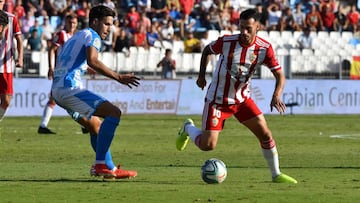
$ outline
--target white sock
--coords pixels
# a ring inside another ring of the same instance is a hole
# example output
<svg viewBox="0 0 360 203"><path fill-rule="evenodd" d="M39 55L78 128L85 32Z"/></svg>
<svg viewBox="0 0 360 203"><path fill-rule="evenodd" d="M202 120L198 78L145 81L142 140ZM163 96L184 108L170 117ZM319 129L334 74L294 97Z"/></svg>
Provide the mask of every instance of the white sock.
<svg viewBox="0 0 360 203"><path fill-rule="evenodd" d="M262 148L262 151L263 155L267 162L271 172L272 176L272 177L276 177L276 176L280 175L279 163L278 154L276 147L275 145L274 147L270 149L266 149Z"/></svg>
<svg viewBox="0 0 360 203"><path fill-rule="evenodd" d="M189 124L185 126L185 130L189 135L190 139L195 143L196 138L203 133L202 132L202 131L195 126L190 124Z"/></svg>
<svg viewBox="0 0 360 203"><path fill-rule="evenodd" d="M6 110L0 107L0 122L1 122L5 115L6 111Z"/></svg>
<svg viewBox="0 0 360 203"><path fill-rule="evenodd" d="M53 110L53 107L49 106L51 105L46 105L45 109L44 109L42 118L40 126L43 127L47 127L48 124L51 118Z"/></svg>

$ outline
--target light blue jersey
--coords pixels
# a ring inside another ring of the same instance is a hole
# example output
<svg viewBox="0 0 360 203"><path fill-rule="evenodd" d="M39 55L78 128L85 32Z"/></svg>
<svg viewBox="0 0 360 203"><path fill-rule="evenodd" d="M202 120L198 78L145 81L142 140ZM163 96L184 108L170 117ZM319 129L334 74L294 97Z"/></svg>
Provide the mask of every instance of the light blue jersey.
<svg viewBox="0 0 360 203"><path fill-rule="evenodd" d="M98 52L101 47L101 38L92 28L87 28L82 30L75 33L63 46L57 58L56 66L55 68L52 89L57 88L83 88L81 76L84 74L87 69L86 48L93 46Z"/></svg>
<svg viewBox="0 0 360 203"><path fill-rule="evenodd" d="M66 110L76 121L80 117L85 116L89 119L96 110L98 106L106 100L106 99L90 91L83 89L83 85L81 77L87 69L86 47L95 47L98 53L101 47L101 38L93 29L87 28L79 31L64 44L57 58L57 63L55 68L52 89L52 95L57 104Z"/></svg>

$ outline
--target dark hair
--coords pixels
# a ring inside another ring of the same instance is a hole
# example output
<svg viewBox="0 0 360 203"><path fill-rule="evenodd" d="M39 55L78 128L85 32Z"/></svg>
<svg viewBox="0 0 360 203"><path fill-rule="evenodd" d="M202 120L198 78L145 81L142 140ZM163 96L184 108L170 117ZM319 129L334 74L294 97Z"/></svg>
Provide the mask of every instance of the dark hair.
<svg viewBox="0 0 360 203"><path fill-rule="evenodd" d="M241 12L240 16L240 20L248 20L252 18L256 21L260 21L261 17L261 14L259 13L254 9L248 9L246 10L242 12Z"/></svg>
<svg viewBox="0 0 360 203"><path fill-rule="evenodd" d="M71 20L77 18L77 15L75 14L69 14L64 18L67 20Z"/></svg>
<svg viewBox="0 0 360 203"><path fill-rule="evenodd" d="M165 52L166 56L169 52L170 53L173 51L171 49L166 49Z"/></svg>
<svg viewBox="0 0 360 203"><path fill-rule="evenodd" d="M7 13L5 11L1 10L0 11L0 25L3 25L4 26L8 24L9 23L9 19Z"/></svg>
<svg viewBox="0 0 360 203"><path fill-rule="evenodd" d="M98 6L92 7L89 14L89 23L91 24L94 20L95 19L102 20L103 18L108 16L115 17L115 12L110 8L106 6L100 5Z"/></svg>

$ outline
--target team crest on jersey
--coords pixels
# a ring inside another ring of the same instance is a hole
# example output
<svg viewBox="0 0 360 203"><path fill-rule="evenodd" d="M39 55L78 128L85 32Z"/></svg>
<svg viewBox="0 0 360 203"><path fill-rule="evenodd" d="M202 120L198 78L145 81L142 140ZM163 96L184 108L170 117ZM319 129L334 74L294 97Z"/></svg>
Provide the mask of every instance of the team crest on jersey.
<svg viewBox="0 0 360 203"><path fill-rule="evenodd" d="M101 45L101 40L98 38L95 39L93 44L96 49L100 49Z"/></svg>
<svg viewBox="0 0 360 203"><path fill-rule="evenodd" d="M218 125L219 121L218 118L214 117L213 119L212 117L212 126L214 126L214 127Z"/></svg>
<svg viewBox="0 0 360 203"><path fill-rule="evenodd" d="M250 62L252 63L256 60L257 56L255 53L251 53L249 57Z"/></svg>

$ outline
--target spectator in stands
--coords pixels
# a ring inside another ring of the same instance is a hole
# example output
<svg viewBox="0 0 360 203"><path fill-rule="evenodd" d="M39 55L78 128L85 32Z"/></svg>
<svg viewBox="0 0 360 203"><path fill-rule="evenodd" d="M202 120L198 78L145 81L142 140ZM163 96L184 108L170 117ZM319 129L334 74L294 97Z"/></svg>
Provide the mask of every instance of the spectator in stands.
<svg viewBox="0 0 360 203"><path fill-rule="evenodd" d="M223 30L230 30L231 28L231 21L230 23L231 16L229 12L229 9L227 8L225 8L219 11L221 12L219 14L220 20L222 27Z"/></svg>
<svg viewBox="0 0 360 203"><path fill-rule="evenodd" d="M38 33L38 31L36 28L32 30L31 33L30 37L27 40L27 49L33 51L41 51L42 49L42 45L41 38Z"/></svg>
<svg viewBox="0 0 360 203"><path fill-rule="evenodd" d="M169 42L172 42L173 41L174 33L173 21L170 19L167 21L165 20L162 25L160 31L161 37L164 41L165 40Z"/></svg>
<svg viewBox="0 0 360 203"><path fill-rule="evenodd" d="M324 30L329 32L334 31L334 27L335 15L331 9L331 8L330 4L327 4L322 7L321 16L324 28Z"/></svg>
<svg viewBox="0 0 360 203"><path fill-rule="evenodd" d="M19 22L21 30L21 31L24 37L27 38L29 35L30 27L34 25L35 23L35 18L34 14L32 10L28 10L26 13L26 15L22 18L20 20L20 24Z"/></svg>
<svg viewBox="0 0 360 203"><path fill-rule="evenodd" d="M33 32L32 32L35 28L37 31L37 33L42 40L43 36L43 29L41 25L39 23L39 19L35 18L35 21L33 26L31 26L29 30L31 36Z"/></svg>
<svg viewBox="0 0 360 203"><path fill-rule="evenodd" d="M260 22L260 26L259 30L267 30L268 24L268 14L266 9L264 9L262 4L261 3L257 3L255 7L256 11L261 15L259 22Z"/></svg>
<svg viewBox="0 0 360 203"><path fill-rule="evenodd" d="M303 33L299 36L297 40L299 47L301 50L306 49L311 49L313 48L312 45L313 38L312 37L310 34L311 32L310 28L304 28Z"/></svg>
<svg viewBox="0 0 360 203"><path fill-rule="evenodd" d="M230 22L232 26L234 25L238 26L239 25L240 13L239 11L235 10L233 6L229 6L228 9L229 7L229 12L231 17L230 20Z"/></svg>
<svg viewBox="0 0 360 203"><path fill-rule="evenodd" d="M130 56L130 52L131 40L128 36L125 29L121 28L118 28L117 31L114 47L114 51L116 52L120 52L124 53L126 57L128 57Z"/></svg>
<svg viewBox="0 0 360 203"><path fill-rule="evenodd" d="M291 9L289 8L291 7L286 7L282 13L282 15L279 21L280 21L280 31L293 31L298 30L298 26L296 22Z"/></svg>
<svg viewBox="0 0 360 203"><path fill-rule="evenodd" d="M141 12L140 14L140 18L137 22L136 27L136 29L139 29L140 26L144 26L146 31L149 32L151 31L151 20L146 16L146 12Z"/></svg>
<svg viewBox="0 0 360 203"><path fill-rule="evenodd" d="M184 52L187 53L200 53L201 49L201 47L200 40L198 38L194 37L194 33L192 31L188 31L186 37L186 39L184 41Z"/></svg>
<svg viewBox="0 0 360 203"><path fill-rule="evenodd" d="M89 18L88 20L90 10L91 8L91 4L86 1L87 0L82 0L80 5L75 12L78 18L79 28L82 29L86 27L87 27Z"/></svg>
<svg viewBox="0 0 360 203"><path fill-rule="evenodd" d="M128 27L131 33L134 33L137 27L137 24L140 19L140 15L136 10L136 8L133 4L129 9L129 11L126 16L126 20L128 21Z"/></svg>
<svg viewBox="0 0 360 203"><path fill-rule="evenodd" d="M15 15L18 19L20 19L25 16L25 9L22 5L22 0L16 0L15 7L14 6L14 11L13 11Z"/></svg>
<svg viewBox="0 0 360 203"><path fill-rule="evenodd" d="M346 15L344 13L344 7L340 4L339 3L338 9L335 13L334 26L334 30L337 31L341 32L345 30L346 29L347 19Z"/></svg>
<svg viewBox="0 0 360 203"><path fill-rule="evenodd" d="M194 5L194 0L179 0L180 8L181 11L184 16L184 20L187 21L191 12L192 12Z"/></svg>
<svg viewBox="0 0 360 203"><path fill-rule="evenodd" d="M279 23L282 13L282 12L277 4L273 3L269 5L267 9L268 15L268 31L277 30L279 30Z"/></svg>
<svg viewBox="0 0 360 203"><path fill-rule="evenodd" d="M165 51L165 55L163 59L162 58L158 64L157 63L157 68L162 67L162 73L161 78L164 79L175 79L176 77L176 63L174 59L172 59L172 50L170 49L166 49Z"/></svg>
<svg viewBox="0 0 360 203"><path fill-rule="evenodd" d="M146 36L147 42L149 47L154 47L156 44L157 41L161 46L162 47L163 47L161 35L158 32L158 27L157 29L158 23L153 23L151 27L151 32L147 32Z"/></svg>
<svg viewBox="0 0 360 203"><path fill-rule="evenodd" d="M138 8L139 12L144 12L146 13L151 11L151 0L138 0Z"/></svg>
<svg viewBox="0 0 360 203"><path fill-rule="evenodd" d="M200 40L201 52L205 47L205 46L209 44L209 42L210 44L212 40L209 38L209 31L207 31L209 30L205 31L203 36Z"/></svg>
<svg viewBox="0 0 360 203"><path fill-rule="evenodd" d="M184 15L180 25L180 33L182 38L184 37L184 33L191 32L193 32L195 30L194 27L196 23L196 19L191 16L189 16L188 21L185 21L184 17Z"/></svg>
<svg viewBox="0 0 360 203"><path fill-rule="evenodd" d="M358 31L357 30L357 29L359 22L359 15L360 15L355 4L353 4L352 6L351 4L351 9L349 13L347 15L348 25L347 30L354 32Z"/></svg>
<svg viewBox="0 0 360 203"><path fill-rule="evenodd" d="M103 0L103 2L101 4L110 8L114 10L115 12L116 8L114 2L111 0Z"/></svg>
<svg viewBox="0 0 360 203"><path fill-rule="evenodd" d="M306 15L306 20L305 18L306 26L307 27L309 27L311 31L317 31L324 30L323 27L323 22L320 14L317 9L317 7L316 5L312 5L311 7L311 11L307 14Z"/></svg>
<svg viewBox="0 0 360 203"><path fill-rule="evenodd" d="M209 10L210 11L206 13L205 18L204 24L203 26L208 30L216 30L220 32L223 29L221 25L220 26L221 19L220 21L220 16L218 10L215 6L211 6Z"/></svg>
<svg viewBox="0 0 360 203"><path fill-rule="evenodd" d="M214 0L200 0L200 6L202 11L204 12L208 12L212 6L213 7L216 6L214 2Z"/></svg>
<svg viewBox="0 0 360 203"><path fill-rule="evenodd" d="M46 42L46 47L49 48L51 46L53 34L55 31L54 27L49 23L49 18L50 17L46 16L44 18L43 26L42 24L43 33L43 37Z"/></svg>
<svg viewBox="0 0 360 203"><path fill-rule="evenodd" d="M147 31L146 33L145 27L141 26L138 30L136 30L133 36L133 42L134 46L139 47L143 47L144 49L148 49L148 45L146 37Z"/></svg>
<svg viewBox="0 0 360 203"><path fill-rule="evenodd" d="M299 3L295 5L295 11L294 9L293 14L295 21L295 23L298 25L297 30L297 31L301 31L305 26L306 28L306 25L305 21L306 15L302 10L302 5L303 4Z"/></svg>
<svg viewBox="0 0 360 203"><path fill-rule="evenodd" d="M168 11L167 4L167 0L151 0L151 18L155 18L161 20L165 19L166 15L166 14Z"/></svg>

